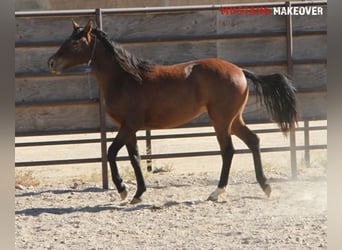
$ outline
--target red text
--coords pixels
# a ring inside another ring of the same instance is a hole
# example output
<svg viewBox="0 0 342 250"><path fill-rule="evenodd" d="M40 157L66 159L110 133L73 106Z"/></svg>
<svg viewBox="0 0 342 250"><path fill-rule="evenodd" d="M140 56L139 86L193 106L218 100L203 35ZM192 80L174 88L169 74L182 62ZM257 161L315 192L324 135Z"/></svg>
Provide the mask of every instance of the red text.
<svg viewBox="0 0 342 250"><path fill-rule="evenodd" d="M239 7L221 7L221 14L224 15L270 15L271 13L270 8L268 7L255 7L241 6Z"/></svg>

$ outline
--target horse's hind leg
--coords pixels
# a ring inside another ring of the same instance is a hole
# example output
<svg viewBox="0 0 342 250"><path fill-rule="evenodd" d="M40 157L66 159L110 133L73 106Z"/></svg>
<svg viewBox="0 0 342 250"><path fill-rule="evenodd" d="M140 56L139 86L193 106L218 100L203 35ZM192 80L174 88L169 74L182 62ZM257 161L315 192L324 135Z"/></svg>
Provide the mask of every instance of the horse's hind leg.
<svg viewBox="0 0 342 250"><path fill-rule="evenodd" d="M264 174L261 161L259 137L245 125L244 121L243 121L241 116L234 121L232 129L232 133L234 134L242 140L248 147L252 152L253 156L256 178L261 187L267 196L269 197L271 193L271 188L269 184L267 183L267 179Z"/></svg>
<svg viewBox="0 0 342 250"><path fill-rule="evenodd" d="M222 160L222 165L220 178L219 183L217 189L213 192L212 192L208 198L208 200L216 201L218 200L218 196L224 192L228 182L229 173L233 156L234 152L233 144L232 143L232 139L229 131L228 126L217 126L214 122L214 126L218 142L219 142L221 152Z"/></svg>
<svg viewBox="0 0 342 250"><path fill-rule="evenodd" d="M138 150L137 144L137 140L135 134L129 140L126 144L127 152L128 150L129 157L134 170L137 182L137 190L135 195L131 203L134 204L141 202L141 196L146 190L146 188L143 176L140 165L140 156Z"/></svg>

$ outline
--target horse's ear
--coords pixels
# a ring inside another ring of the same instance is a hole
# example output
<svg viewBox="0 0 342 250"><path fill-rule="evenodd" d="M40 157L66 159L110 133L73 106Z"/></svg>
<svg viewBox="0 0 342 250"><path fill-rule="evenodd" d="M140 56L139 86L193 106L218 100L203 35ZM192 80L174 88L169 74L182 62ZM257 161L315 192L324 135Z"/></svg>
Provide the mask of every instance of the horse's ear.
<svg viewBox="0 0 342 250"><path fill-rule="evenodd" d="M87 34L88 34L92 31L94 24L93 26L93 21L90 19L87 24L84 28L84 32Z"/></svg>
<svg viewBox="0 0 342 250"><path fill-rule="evenodd" d="M72 24L74 29L76 29L80 27L80 26L73 18L72 20Z"/></svg>

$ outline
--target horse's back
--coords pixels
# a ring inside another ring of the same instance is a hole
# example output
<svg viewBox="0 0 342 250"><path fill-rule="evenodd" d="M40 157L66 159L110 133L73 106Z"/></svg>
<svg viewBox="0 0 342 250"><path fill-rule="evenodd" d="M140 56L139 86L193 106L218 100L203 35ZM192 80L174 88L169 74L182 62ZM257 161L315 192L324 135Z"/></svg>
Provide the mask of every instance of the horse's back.
<svg viewBox="0 0 342 250"><path fill-rule="evenodd" d="M161 87L167 89L169 85L180 87L185 86L183 87L194 85L198 87L203 84L209 87L216 87L213 85L218 85L222 84L227 86L232 85L244 87L246 83L242 69L237 66L236 65L224 60L216 58L209 58L205 59L201 59L167 66L160 65L156 65L153 71L147 73L145 77L146 81L146 84L151 84L155 87ZM205 87L204 85L199 87Z"/></svg>

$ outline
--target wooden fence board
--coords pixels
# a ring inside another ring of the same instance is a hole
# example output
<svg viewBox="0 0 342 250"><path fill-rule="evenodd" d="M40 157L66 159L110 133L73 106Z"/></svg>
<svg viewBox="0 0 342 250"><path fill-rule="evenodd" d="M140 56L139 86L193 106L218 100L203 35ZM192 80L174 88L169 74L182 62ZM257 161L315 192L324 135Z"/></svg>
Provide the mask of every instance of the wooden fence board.
<svg viewBox="0 0 342 250"><path fill-rule="evenodd" d="M284 37L275 37L269 38L244 38L236 39L218 40L218 57L228 60L236 64L240 64L248 62L261 62L280 61L286 59L286 41Z"/></svg>
<svg viewBox="0 0 342 250"><path fill-rule="evenodd" d="M78 105L62 105L42 106L38 105L25 107L20 106L16 108L16 118L15 129L16 133L20 133L36 131L44 132L53 131L68 131L84 129L88 129L99 128L99 109L98 104L94 103Z"/></svg>
<svg viewBox="0 0 342 250"><path fill-rule="evenodd" d="M314 32L321 31L326 32L327 30L327 7L325 6L321 6L323 9L323 15L306 15L300 16L302 15L296 15L292 16L293 30L295 32L299 32L316 31Z"/></svg>
<svg viewBox="0 0 342 250"><path fill-rule="evenodd" d="M271 16L261 15L245 15L241 16L237 15L222 15L221 12L217 12L217 34L235 35L246 34L250 35L264 33L277 33L286 32L286 24L284 16L277 16L269 15Z"/></svg>
<svg viewBox="0 0 342 250"><path fill-rule="evenodd" d="M307 36L294 36L293 43L293 59L296 60L306 59L315 60L319 60L326 59L327 53L327 39L326 35L311 35Z"/></svg>
<svg viewBox="0 0 342 250"><path fill-rule="evenodd" d="M297 93L297 100L299 108L299 119L302 120L310 119L314 120L319 119L326 119L327 101L327 93L323 92L319 93ZM269 120L269 116L268 116L264 105L261 104L256 98L256 96L250 96L243 114L246 120L258 121L262 121Z"/></svg>
<svg viewBox="0 0 342 250"><path fill-rule="evenodd" d="M320 88L323 89L327 87L327 65L325 64L295 64L294 67L293 76L297 88L308 89Z"/></svg>
<svg viewBox="0 0 342 250"><path fill-rule="evenodd" d="M60 76L58 77L48 77L32 78L28 77L24 78L18 78L15 80L16 88L16 103L48 102L55 101L84 100L94 98L98 98L98 88L95 80L91 78L91 83L89 87L87 76Z"/></svg>
<svg viewBox="0 0 342 250"><path fill-rule="evenodd" d="M16 132L19 133L34 131L40 131L44 132L51 131L69 131L83 129L96 129L99 127L98 120L98 105L94 104L84 104L82 105L70 105L19 107L16 108ZM300 119L326 119L327 97L326 93L317 93L303 94L299 93L297 96L300 110ZM247 122L248 121L265 121L269 120L265 107L252 95L249 99L243 114ZM190 122L189 124L204 123L210 122L206 114L205 114ZM107 119L107 125L110 129L114 127Z"/></svg>
<svg viewBox="0 0 342 250"><path fill-rule="evenodd" d="M258 74L267 74L280 73L284 74L287 73L287 67L284 63L283 65L275 65L257 66L252 66L242 67L254 72Z"/></svg>
<svg viewBox="0 0 342 250"><path fill-rule="evenodd" d="M85 16L79 17L76 15L68 17L52 17L20 18L16 18L16 42L24 43L25 42L43 42L41 41L47 42L64 41L67 37L71 35L72 29L72 17L80 23L84 25L90 18L94 19L94 16Z"/></svg>
<svg viewBox="0 0 342 250"><path fill-rule="evenodd" d="M36 72L34 73L48 72L48 66L47 62L50 56L52 56L57 50L56 46L51 48L16 48L15 53L15 71L16 73L21 72Z"/></svg>
<svg viewBox="0 0 342 250"><path fill-rule="evenodd" d="M150 43L142 45L125 45L124 47L128 50L133 54L139 57L149 59L154 62L159 64L168 65L176 63L180 63L193 60L204 58L217 57L216 42L214 41L201 41L196 43L190 42L182 42L174 43L176 42L166 43Z"/></svg>
<svg viewBox="0 0 342 250"><path fill-rule="evenodd" d="M176 13L156 13L147 15L145 14L132 14L128 15L116 14L103 14L103 28L113 39L138 39L142 37L147 38L160 38L177 36L184 37L205 34L216 34L216 12L209 11L207 12L198 12Z"/></svg>
<svg viewBox="0 0 342 250"><path fill-rule="evenodd" d="M314 120L327 119L327 92L323 92L319 93L298 93L297 96L299 103L300 118L303 119L310 120Z"/></svg>

